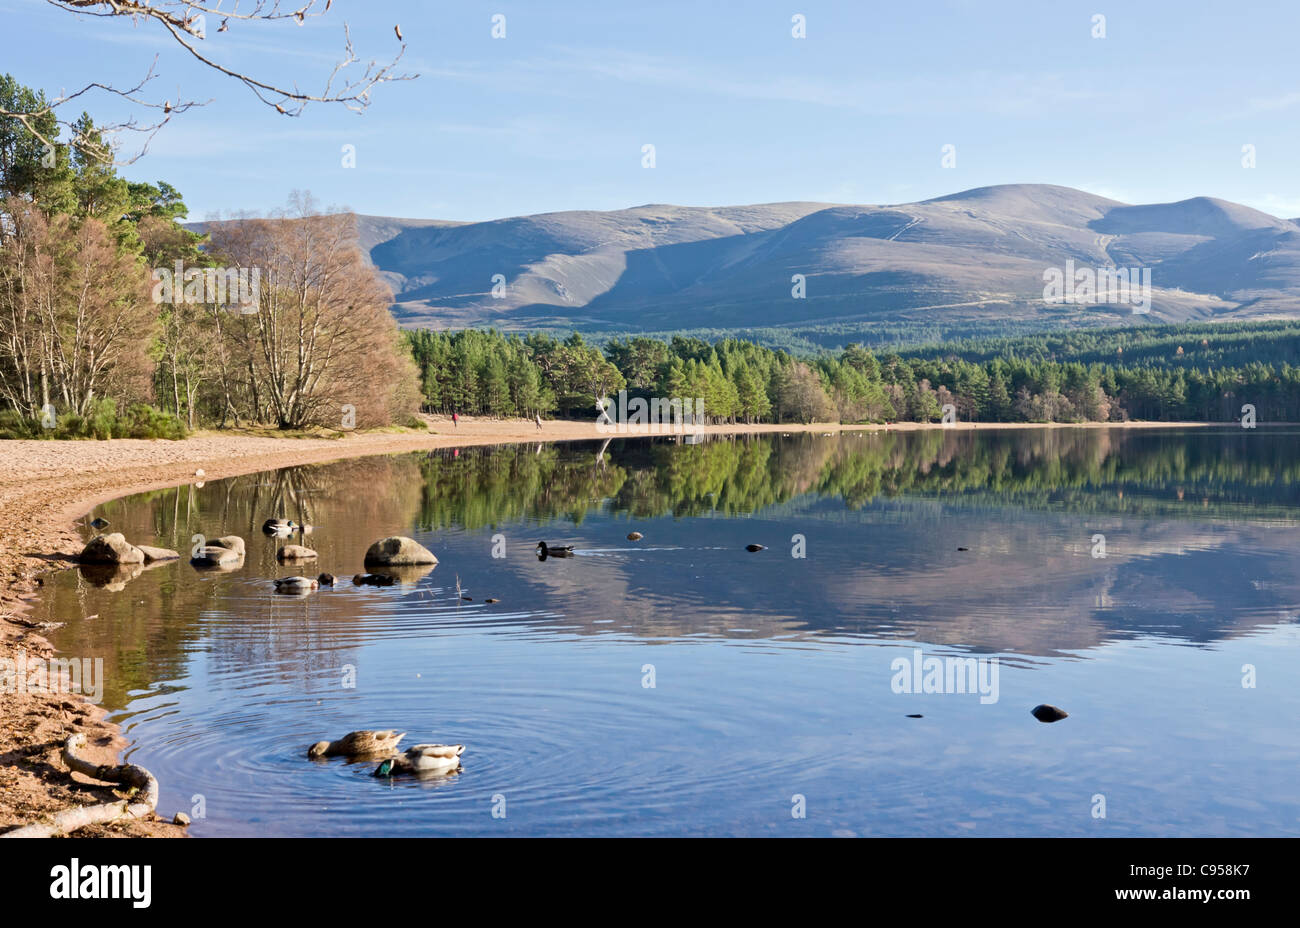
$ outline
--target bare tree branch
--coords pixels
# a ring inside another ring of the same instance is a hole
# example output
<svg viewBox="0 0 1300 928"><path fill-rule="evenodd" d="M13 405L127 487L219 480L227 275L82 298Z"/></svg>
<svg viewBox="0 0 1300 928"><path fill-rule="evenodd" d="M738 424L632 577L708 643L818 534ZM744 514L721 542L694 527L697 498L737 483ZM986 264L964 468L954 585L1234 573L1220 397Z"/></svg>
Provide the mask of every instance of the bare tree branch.
<svg viewBox="0 0 1300 928"><path fill-rule="evenodd" d="M265 81L223 64L198 46L207 39L207 17L222 19L217 32L227 32L231 22L268 22L291 19L302 25L307 19L326 15L333 0L311 0L290 10L278 0L256 0L251 5L219 0L133 0L45 0L51 5L76 15L106 18L129 17L133 22L156 22L192 57L213 70L241 82L264 104L287 116L299 116L310 103L338 103L357 113L369 107L371 92L381 83L412 80L419 76L395 71L407 48L403 41L396 57L384 64L371 60L360 73L344 71L361 61L354 50L349 26L344 22L344 54L317 92L304 91L295 83L288 87ZM71 143L88 158L121 164L132 163L145 153L152 138L176 114L205 103L191 100L148 100L141 93L156 76L157 56L142 80L129 90L100 82L92 82L72 93L63 93L39 109L24 113L0 109L0 116L16 119L52 151L55 142L35 129L33 121L94 90L123 97L136 106L161 111L161 119L143 123L133 118L99 128L106 140L104 144L75 137ZM138 151L123 160L117 157L117 140L125 133L139 133L144 139ZM57 123L73 129L73 121L57 118ZM394 28L400 42L400 28Z"/></svg>

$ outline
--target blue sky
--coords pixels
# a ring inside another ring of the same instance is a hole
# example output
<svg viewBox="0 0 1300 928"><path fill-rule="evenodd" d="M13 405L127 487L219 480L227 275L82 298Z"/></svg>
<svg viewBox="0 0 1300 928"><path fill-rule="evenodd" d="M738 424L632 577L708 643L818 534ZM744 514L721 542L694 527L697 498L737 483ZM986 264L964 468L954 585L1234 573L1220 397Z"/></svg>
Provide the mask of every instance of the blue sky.
<svg viewBox="0 0 1300 928"><path fill-rule="evenodd" d="M365 114L314 104L299 118L285 118L257 102L248 89L190 60L174 41L152 25L69 15L40 0L0 0L7 52L0 68L51 94L107 77L122 86L136 82L158 53L157 95L213 101L177 117L154 139L147 156L122 171L132 179L167 180L181 189L195 219L242 210L264 212L282 205L290 189L309 189L322 202L372 214L468 220L568 209L612 209L648 203L722 205L789 200L896 204L996 183L1054 182L1137 203L1216 195L1287 217L1300 216L1295 153L1300 150L1300 74L1293 68L1300 4L1149 2L998 2L994 0L814 2L443 2L335 0L329 15L302 25L209 27L205 53L254 76L318 87L341 53L345 20L363 59L391 57L399 46L392 27L399 22L408 46L404 64L419 80L380 86ZM103 122L123 113L119 100L99 95L85 107ZM491 38L493 13L506 16L506 38ZM790 36L795 13L806 16L806 39ZM341 166L344 144L356 145L356 168ZM1242 146L1255 145L1256 168L1242 167ZM656 167L642 168L644 144L655 145ZM944 145L955 145L956 167L941 166ZM1096 13L1104 14L1106 38L1092 37Z"/></svg>

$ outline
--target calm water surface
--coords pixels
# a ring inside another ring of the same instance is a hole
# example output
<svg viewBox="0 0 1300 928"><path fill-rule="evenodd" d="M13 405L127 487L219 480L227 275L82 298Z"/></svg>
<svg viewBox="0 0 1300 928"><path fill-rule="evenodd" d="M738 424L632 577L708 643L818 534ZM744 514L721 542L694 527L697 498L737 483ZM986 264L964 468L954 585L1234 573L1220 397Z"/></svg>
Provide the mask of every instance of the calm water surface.
<svg viewBox="0 0 1300 928"><path fill-rule="evenodd" d="M192 535L242 534L250 549L243 568L227 574L199 573L182 560L120 578L68 571L49 584L37 617L69 623L51 636L64 655L105 659L106 703L133 743L128 756L159 776L165 814L203 804L194 835L1300 835L1300 687L1300 473L1300 431L1016 430L721 438L694 445L661 439L441 451L293 468L127 498L95 510L133 541L188 550ZM371 764L307 761L306 745L362 727L406 729L408 740L465 742L462 773L434 780L374 779ZM971 694L894 693L891 661L924 656L998 658L998 701ZM410 534L438 554L440 565L389 588L353 587L367 545L386 534ZM279 567L260 523L276 515L311 523L320 564L304 571ZM273 577L323 570L343 583L301 600L272 594ZM575 558L537 560L537 540L576 545ZM1068 720L1041 725L1028 712L1043 701L1066 708ZM1255 687L1243 687L1244 665L1254 666Z"/></svg>

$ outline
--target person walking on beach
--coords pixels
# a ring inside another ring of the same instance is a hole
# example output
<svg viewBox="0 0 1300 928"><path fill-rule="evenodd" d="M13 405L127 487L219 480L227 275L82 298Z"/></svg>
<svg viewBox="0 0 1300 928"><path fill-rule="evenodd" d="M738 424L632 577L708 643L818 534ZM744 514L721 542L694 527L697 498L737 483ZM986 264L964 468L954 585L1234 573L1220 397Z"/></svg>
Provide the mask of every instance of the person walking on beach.
<svg viewBox="0 0 1300 928"><path fill-rule="evenodd" d="M535 414L536 429L541 430L542 428L542 423L540 417L540 413L538 410Z"/></svg>
<svg viewBox="0 0 1300 928"><path fill-rule="evenodd" d="M458 428L458 414L453 411L452 418L454 428Z"/></svg>

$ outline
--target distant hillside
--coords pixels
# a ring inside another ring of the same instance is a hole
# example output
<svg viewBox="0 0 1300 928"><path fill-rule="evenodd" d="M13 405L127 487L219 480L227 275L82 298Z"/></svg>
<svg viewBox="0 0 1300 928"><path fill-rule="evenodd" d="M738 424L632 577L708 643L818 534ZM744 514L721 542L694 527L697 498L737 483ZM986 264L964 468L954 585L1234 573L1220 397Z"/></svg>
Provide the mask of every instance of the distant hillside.
<svg viewBox="0 0 1300 928"><path fill-rule="evenodd" d="M491 325L508 330L547 327L627 331L768 327L939 326L976 332L992 324L1028 332L1048 327L1300 316L1300 225L1231 202L1203 197L1168 204L1130 205L1069 188L1047 185L1010 185L975 189L918 203L888 207L792 203L716 208L651 205L609 212L574 211L469 223L358 216L359 239L395 294L394 314L404 326L448 328ZM1044 270L1072 260L1079 268L1147 267L1152 269L1153 296L1150 316L1133 316L1131 306L1051 305L1043 303ZM792 298L791 277L806 277L806 299ZM498 297L492 294L494 274L505 280Z"/></svg>

